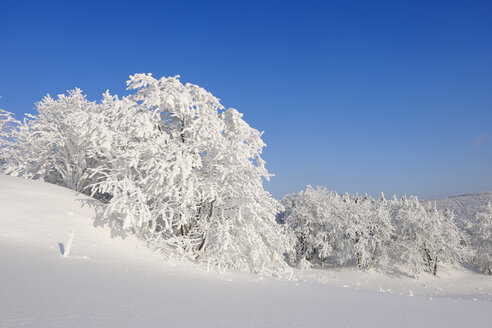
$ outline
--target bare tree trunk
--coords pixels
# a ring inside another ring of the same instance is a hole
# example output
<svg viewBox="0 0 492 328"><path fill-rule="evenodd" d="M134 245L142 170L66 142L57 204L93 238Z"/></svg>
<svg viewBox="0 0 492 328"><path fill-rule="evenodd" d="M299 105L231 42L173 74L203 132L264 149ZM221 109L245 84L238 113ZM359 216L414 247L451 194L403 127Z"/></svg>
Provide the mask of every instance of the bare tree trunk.
<svg viewBox="0 0 492 328"><path fill-rule="evenodd" d="M437 256L436 256L433 269L433 275L436 276L437 272L438 259Z"/></svg>
<svg viewBox="0 0 492 328"><path fill-rule="evenodd" d="M424 251L426 256L424 258L425 262L426 260L427 266L429 271L433 272L432 265L432 258L424 243Z"/></svg>

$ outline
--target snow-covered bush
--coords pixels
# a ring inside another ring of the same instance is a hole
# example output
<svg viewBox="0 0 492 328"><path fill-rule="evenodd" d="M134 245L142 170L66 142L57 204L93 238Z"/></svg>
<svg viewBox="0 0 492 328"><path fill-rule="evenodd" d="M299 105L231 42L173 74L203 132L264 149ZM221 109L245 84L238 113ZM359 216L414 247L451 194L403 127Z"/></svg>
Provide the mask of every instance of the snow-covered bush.
<svg viewBox="0 0 492 328"><path fill-rule="evenodd" d="M482 272L487 274L492 275L492 203L489 202L483 209L476 213L473 219L469 224L468 230L470 235L470 243L472 248L475 252L475 257L474 255L470 263Z"/></svg>
<svg viewBox="0 0 492 328"><path fill-rule="evenodd" d="M469 249L463 245L462 241L451 212L439 212L435 207L425 208L421 205L416 197L388 200L381 194L378 201L367 196L362 198L356 195L339 195L319 187L315 189L309 186L306 190L294 195L288 195L281 201L286 208L281 219L297 238L295 253L289 257L294 264L301 265L307 261L313 264L329 263L333 265L356 265L361 268L375 267L385 270L396 268L414 276L424 270L436 275L439 263L456 263L470 256Z"/></svg>
<svg viewBox="0 0 492 328"><path fill-rule="evenodd" d="M107 219L120 222L123 228L130 230L158 245L171 245L176 251L223 269L231 268L272 274L287 269L284 254L290 245L275 217L282 206L263 189L263 179L269 180L270 176L261 157L262 150L265 145L261 139L261 133L248 125L237 110L224 108L212 94L193 84L181 84L179 76L157 79L148 74L135 74L128 82L129 95L121 98L105 93L100 103L91 102L77 89L55 99L47 97L37 104L38 115L30 117L9 136L16 142L7 148L8 159L1 168L5 173L53 182L94 196L108 202L105 214Z"/></svg>

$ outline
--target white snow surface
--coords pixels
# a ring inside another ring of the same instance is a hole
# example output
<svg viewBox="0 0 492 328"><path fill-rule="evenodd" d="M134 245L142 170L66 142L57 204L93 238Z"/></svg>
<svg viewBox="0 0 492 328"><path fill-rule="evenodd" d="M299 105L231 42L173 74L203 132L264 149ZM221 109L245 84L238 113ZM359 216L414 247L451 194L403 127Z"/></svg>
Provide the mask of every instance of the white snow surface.
<svg viewBox="0 0 492 328"><path fill-rule="evenodd" d="M289 280L282 280L245 273L208 271L196 264L167 257L156 253L132 236L123 237L121 233L103 224L99 218L103 205L92 199L61 187L41 182L0 175L0 327L466 327L490 327L492 320L492 277L478 274L464 269L448 268L441 273L439 279L425 274L418 279L384 275L378 272L341 269L294 271ZM75 232L70 255L63 258L60 244L66 244L70 231Z"/></svg>

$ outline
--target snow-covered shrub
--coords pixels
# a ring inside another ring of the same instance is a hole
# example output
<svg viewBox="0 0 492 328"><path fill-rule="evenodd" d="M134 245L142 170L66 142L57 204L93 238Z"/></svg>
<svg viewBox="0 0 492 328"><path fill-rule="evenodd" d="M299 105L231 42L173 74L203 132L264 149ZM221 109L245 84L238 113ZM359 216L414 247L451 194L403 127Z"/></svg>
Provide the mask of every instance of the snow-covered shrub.
<svg viewBox="0 0 492 328"><path fill-rule="evenodd" d="M475 255L472 257L471 264L484 273L492 275L492 203L489 202L483 209L476 213L473 219L469 224L468 230L471 237L470 240L471 248L475 251Z"/></svg>
<svg viewBox="0 0 492 328"><path fill-rule="evenodd" d="M87 193L108 202L105 214L107 219L120 222L123 228L130 230L158 245L171 245L176 251L223 269L231 268L272 274L287 269L284 254L290 245L275 217L282 206L263 189L263 179L269 180L270 176L261 157L264 145L260 132L250 127L242 118L242 114L233 108L225 109L211 93L193 84L181 84L179 76L157 79L148 74L135 74L128 82L129 95L121 98L105 93L100 103L89 102L78 88L55 99L47 97L37 104L38 114L27 119L12 135L15 142L8 150L9 160L1 168L7 173L52 182Z"/></svg>

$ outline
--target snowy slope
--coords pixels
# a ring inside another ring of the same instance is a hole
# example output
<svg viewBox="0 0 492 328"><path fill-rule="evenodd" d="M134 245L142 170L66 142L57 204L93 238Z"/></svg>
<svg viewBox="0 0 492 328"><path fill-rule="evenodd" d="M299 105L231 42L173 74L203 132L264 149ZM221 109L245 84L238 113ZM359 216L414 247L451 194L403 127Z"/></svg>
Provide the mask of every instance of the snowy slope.
<svg viewBox="0 0 492 328"><path fill-rule="evenodd" d="M120 233L103 225L98 218L102 206L89 198L57 186L0 175L0 327L357 327L489 327L492 319L492 278L465 271L448 271L439 279L426 276L419 280L397 277L387 277L375 272L360 272L344 270L294 272L291 281L266 278L250 274L229 272L222 275L211 271L206 271L191 263L184 263L155 254L133 237L122 238ZM65 243L70 230L76 231L70 257L61 257L59 243Z"/></svg>
<svg viewBox="0 0 492 328"><path fill-rule="evenodd" d="M473 217L477 211L481 210L488 202L492 202L492 192L482 192L478 193L474 193L462 195L453 196L444 198L435 199L423 201L424 203L429 202L436 203L437 208L440 210L449 209L453 211L458 219L465 220Z"/></svg>

